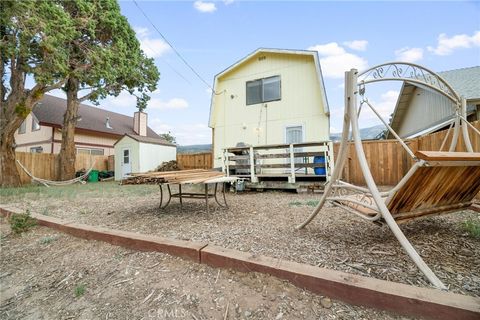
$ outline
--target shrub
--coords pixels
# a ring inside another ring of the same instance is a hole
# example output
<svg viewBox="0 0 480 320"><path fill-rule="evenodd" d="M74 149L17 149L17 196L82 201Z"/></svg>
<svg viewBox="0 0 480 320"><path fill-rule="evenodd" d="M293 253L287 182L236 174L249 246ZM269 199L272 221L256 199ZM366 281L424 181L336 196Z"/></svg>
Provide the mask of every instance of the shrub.
<svg viewBox="0 0 480 320"><path fill-rule="evenodd" d="M47 236L40 239L40 243L44 245L45 245L49 244L55 240L56 240L56 237L52 236Z"/></svg>
<svg viewBox="0 0 480 320"><path fill-rule="evenodd" d="M30 216L30 213L28 209L25 214L13 214L9 219L10 226L12 231L16 234L19 234L27 231L31 228L35 226L37 223L35 219Z"/></svg>
<svg viewBox="0 0 480 320"><path fill-rule="evenodd" d="M75 287L75 295L77 298L85 294L86 289L85 285L81 284Z"/></svg>
<svg viewBox="0 0 480 320"><path fill-rule="evenodd" d="M480 238L480 223L479 221L469 220L467 221L465 221L463 225L464 229L473 237L476 238Z"/></svg>

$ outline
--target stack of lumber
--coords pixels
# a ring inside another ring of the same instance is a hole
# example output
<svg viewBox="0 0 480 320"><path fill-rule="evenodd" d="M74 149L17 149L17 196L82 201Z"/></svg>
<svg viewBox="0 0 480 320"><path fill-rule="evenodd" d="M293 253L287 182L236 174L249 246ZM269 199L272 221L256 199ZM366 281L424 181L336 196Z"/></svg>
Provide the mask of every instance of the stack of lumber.
<svg viewBox="0 0 480 320"><path fill-rule="evenodd" d="M173 171L161 172L133 173L128 177L121 181L122 185L131 184L159 184L166 183L175 184L198 183L202 183L209 180L216 178L225 177L224 173L216 171L201 169L194 169L192 170Z"/></svg>

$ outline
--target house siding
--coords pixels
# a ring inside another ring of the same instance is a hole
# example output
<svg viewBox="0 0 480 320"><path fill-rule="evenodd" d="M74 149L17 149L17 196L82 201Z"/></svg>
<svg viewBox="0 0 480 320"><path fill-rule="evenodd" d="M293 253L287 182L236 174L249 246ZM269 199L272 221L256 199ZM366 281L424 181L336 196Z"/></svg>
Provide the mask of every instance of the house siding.
<svg viewBox="0 0 480 320"><path fill-rule="evenodd" d="M329 117L326 113L324 92L321 88L313 56L283 53L259 52L236 68L216 79L215 92L220 93L213 96L212 101L212 112L210 125L214 130L213 144L214 152L214 167L221 167L222 148L235 146L239 142L255 145L285 143L285 127L290 126L302 126L304 130L304 141L317 141L329 139ZM246 105L246 82L278 75L281 79L281 100L251 105Z"/></svg>
<svg viewBox="0 0 480 320"><path fill-rule="evenodd" d="M142 172L153 170L164 162L174 160L176 160L176 147L172 146L166 146L153 144L143 143L139 143L139 171Z"/></svg>
<svg viewBox="0 0 480 320"><path fill-rule="evenodd" d="M118 139L118 137L112 137L93 134L80 132L76 131L74 139L76 148L99 149L104 149L104 155L114 155L114 144ZM54 135L54 153L60 153L62 135L61 130L62 129L56 128Z"/></svg>
<svg viewBox="0 0 480 320"><path fill-rule="evenodd" d="M30 149L34 147L42 147L44 153L50 153L51 151L52 128L47 126L41 125L39 130L32 131L32 127L33 117L31 113L25 118L26 124L26 128L25 133L21 134L18 133L18 130L16 131L14 136L17 146L15 150L19 152L30 152Z"/></svg>
<svg viewBox="0 0 480 320"><path fill-rule="evenodd" d="M437 93L425 90L421 88L416 88L414 92L408 108L407 108L398 131L399 136L403 138L428 128L435 124L439 123L448 119L454 115L454 107L453 102L444 96Z"/></svg>

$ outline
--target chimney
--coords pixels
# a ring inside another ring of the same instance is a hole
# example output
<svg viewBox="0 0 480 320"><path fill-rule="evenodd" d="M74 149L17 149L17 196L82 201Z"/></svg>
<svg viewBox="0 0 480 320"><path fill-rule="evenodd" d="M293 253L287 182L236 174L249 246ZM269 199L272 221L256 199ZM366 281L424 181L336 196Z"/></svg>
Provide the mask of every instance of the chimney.
<svg viewBox="0 0 480 320"><path fill-rule="evenodd" d="M134 113L133 124L133 129L136 134L142 136L146 136L147 134L147 113L141 112L142 111L138 111Z"/></svg>

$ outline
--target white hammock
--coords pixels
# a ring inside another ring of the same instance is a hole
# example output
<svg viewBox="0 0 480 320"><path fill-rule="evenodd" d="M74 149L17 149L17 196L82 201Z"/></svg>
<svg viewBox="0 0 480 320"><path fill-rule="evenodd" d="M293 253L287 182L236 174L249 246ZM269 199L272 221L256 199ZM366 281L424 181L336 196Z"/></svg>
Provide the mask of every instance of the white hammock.
<svg viewBox="0 0 480 320"><path fill-rule="evenodd" d="M24 171L32 180L33 181L40 183L47 187L54 186L63 186L73 184L78 182L82 184L86 183L84 180L89 174L92 170L96 162L96 159L90 168L86 172L86 173L76 178L70 180L62 181L55 181L38 178L32 175L22 164L19 160L16 160L17 162Z"/></svg>

